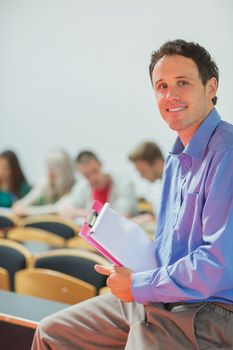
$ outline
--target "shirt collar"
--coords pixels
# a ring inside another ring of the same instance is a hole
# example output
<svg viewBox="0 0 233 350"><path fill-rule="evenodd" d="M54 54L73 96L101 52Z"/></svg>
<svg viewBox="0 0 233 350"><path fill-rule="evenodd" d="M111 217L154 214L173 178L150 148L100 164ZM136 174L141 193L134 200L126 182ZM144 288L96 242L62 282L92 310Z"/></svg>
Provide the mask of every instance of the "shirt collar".
<svg viewBox="0 0 233 350"><path fill-rule="evenodd" d="M202 160L204 156L207 146L212 135L214 131L217 126L221 121L221 119L218 113L215 108L208 114L208 115L202 123L194 134L190 141L184 149L184 147L179 137L178 136L171 150L170 154L178 156L179 154L184 153L192 157L198 158L198 159Z"/></svg>

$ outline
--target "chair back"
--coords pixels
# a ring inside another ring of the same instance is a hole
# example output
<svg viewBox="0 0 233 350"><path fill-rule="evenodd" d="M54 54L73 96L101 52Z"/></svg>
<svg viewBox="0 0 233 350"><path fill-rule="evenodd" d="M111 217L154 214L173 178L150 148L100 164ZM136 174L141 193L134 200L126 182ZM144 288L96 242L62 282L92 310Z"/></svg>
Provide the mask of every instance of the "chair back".
<svg viewBox="0 0 233 350"><path fill-rule="evenodd" d="M9 230L8 234L8 238L11 239L22 242L32 241L35 242L40 242L45 243L53 247L64 247L65 243L65 239L64 238L52 233L45 230L40 229L31 227L25 227L19 226Z"/></svg>
<svg viewBox="0 0 233 350"><path fill-rule="evenodd" d="M36 256L34 262L34 267L41 268L46 268L65 273L80 279L95 286L98 294L99 289L106 285L106 276L97 273L94 268L94 264L101 264L109 267L109 263L105 259L101 257L96 254L90 252L72 249L58 249Z"/></svg>
<svg viewBox="0 0 233 350"><path fill-rule="evenodd" d="M90 244L83 239L82 237L78 236L70 238L66 242L66 247L69 248L76 248L93 252L96 254L98 254L97 250Z"/></svg>
<svg viewBox="0 0 233 350"><path fill-rule="evenodd" d="M41 216L37 216L27 217L21 220L20 219L19 225L28 227L32 227L46 230L62 237L66 239L73 237L79 232L80 228L79 226L72 221L61 218L59 215L39 215Z"/></svg>
<svg viewBox="0 0 233 350"><path fill-rule="evenodd" d="M24 270L18 271L15 276L15 282L16 292L24 294L47 299L61 302L69 304L74 304L95 296L96 292L95 287L89 284L78 279L65 274L47 269L30 268Z"/></svg>
<svg viewBox="0 0 233 350"><path fill-rule="evenodd" d="M17 271L25 268L28 267L31 260L31 255L29 251L19 243L6 239L0 239L0 267L4 268L8 271L10 278L10 289L14 291L14 275Z"/></svg>
<svg viewBox="0 0 233 350"><path fill-rule="evenodd" d="M18 221L18 218L13 215L7 213L1 212L0 213L0 232L1 232L3 237L6 237L8 232L8 230L17 225Z"/></svg>

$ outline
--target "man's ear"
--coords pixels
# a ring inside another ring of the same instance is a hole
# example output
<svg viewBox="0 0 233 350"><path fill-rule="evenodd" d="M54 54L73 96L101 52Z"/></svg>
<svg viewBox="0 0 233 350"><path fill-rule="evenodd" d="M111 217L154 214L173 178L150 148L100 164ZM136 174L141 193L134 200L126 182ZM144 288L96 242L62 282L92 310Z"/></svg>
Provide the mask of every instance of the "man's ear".
<svg viewBox="0 0 233 350"><path fill-rule="evenodd" d="M214 77L212 77L207 81L206 86L207 97L211 100L216 96L217 91L218 87L218 83L216 78Z"/></svg>

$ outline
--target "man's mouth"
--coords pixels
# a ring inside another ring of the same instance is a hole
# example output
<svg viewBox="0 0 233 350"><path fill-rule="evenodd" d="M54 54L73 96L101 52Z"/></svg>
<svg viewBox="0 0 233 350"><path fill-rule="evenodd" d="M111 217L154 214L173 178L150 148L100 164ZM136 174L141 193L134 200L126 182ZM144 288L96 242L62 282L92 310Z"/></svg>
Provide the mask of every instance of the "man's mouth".
<svg viewBox="0 0 233 350"><path fill-rule="evenodd" d="M183 110L187 108L187 106L180 106L182 107L178 107L168 108L165 110L168 112L178 112Z"/></svg>

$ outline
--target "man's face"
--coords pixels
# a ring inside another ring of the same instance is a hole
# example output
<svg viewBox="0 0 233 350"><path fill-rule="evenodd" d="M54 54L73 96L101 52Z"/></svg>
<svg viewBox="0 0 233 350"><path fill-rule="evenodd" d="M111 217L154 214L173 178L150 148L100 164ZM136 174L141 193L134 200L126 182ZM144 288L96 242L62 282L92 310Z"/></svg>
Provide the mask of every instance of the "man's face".
<svg viewBox="0 0 233 350"><path fill-rule="evenodd" d="M159 178L158 171L155 160L154 164L149 164L147 161L143 160L138 160L133 162L135 167L142 177L151 182L153 182L157 179Z"/></svg>
<svg viewBox="0 0 233 350"><path fill-rule="evenodd" d="M78 164L78 171L87 179L90 184L91 187L94 188L98 188L101 186L102 182L102 175L103 177L102 168L102 164L94 159L90 159L89 161L83 164Z"/></svg>
<svg viewBox="0 0 233 350"><path fill-rule="evenodd" d="M170 128L176 131L180 137L183 143L188 143L194 133L200 124L206 117L213 107L212 98L215 96L217 88L217 83L215 78L209 79L204 87L197 67L194 61L183 56L177 55L168 56L164 55L155 65L152 75L153 86L159 110L164 120L166 121Z"/></svg>

